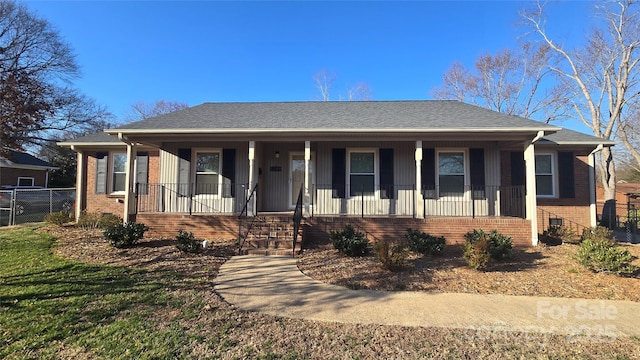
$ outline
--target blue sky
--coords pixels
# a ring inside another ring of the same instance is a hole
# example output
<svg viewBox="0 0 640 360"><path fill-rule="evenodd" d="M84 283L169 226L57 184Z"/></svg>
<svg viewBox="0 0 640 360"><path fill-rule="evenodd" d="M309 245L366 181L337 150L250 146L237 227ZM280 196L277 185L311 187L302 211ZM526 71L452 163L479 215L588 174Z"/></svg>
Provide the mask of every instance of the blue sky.
<svg viewBox="0 0 640 360"><path fill-rule="evenodd" d="M229 2L207 1L188 2L152 1L26 1L27 6L52 23L75 50L83 75L75 83L80 90L106 107L120 120L136 101L152 102L160 99L185 102L192 106L208 101L315 101L319 94L311 77L322 68L336 74L332 98L337 99L347 88L362 80L371 86L374 100L431 99L430 91L441 83L443 74L455 60L470 67L478 55L514 46L517 39L525 30L516 26L519 11L529 3L523 1L319 2L300 1L274 2ZM555 32L564 40L573 41L587 29L592 2L574 1L555 4L549 24L562 24Z"/></svg>

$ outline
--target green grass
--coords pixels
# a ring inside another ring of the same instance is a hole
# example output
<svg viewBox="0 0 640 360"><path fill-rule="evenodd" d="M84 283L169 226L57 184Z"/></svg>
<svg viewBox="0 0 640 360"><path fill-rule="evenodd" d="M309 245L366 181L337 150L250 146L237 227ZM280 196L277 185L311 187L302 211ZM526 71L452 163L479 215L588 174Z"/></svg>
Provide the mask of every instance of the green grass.
<svg viewBox="0 0 640 360"><path fill-rule="evenodd" d="M154 329L153 314L173 301L165 289L168 284L161 283L161 276L148 276L145 272L121 267L99 266L73 262L51 255L52 239L45 235L35 233L32 226L0 230L0 358L55 358L61 346L88 350L93 356L107 358L180 358L186 356L182 352L190 338L176 325L163 330Z"/></svg>

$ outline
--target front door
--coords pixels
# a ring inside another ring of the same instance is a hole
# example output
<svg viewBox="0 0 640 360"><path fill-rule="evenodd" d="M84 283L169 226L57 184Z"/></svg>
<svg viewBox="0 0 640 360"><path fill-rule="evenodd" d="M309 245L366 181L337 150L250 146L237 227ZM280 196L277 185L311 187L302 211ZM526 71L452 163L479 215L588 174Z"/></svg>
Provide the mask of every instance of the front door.
<svg viewBox="0 0 640 360"><path fill-rule="evenodd" d="M301 186L303 186L305 179L305 167L304 152L291 152L289 161L290 165L289 186L289 203L290 208L295 208L296 203ZM310 187L309 192L313 189L315 184L314 167L314 154L312 153L309 165Z"/></svg>

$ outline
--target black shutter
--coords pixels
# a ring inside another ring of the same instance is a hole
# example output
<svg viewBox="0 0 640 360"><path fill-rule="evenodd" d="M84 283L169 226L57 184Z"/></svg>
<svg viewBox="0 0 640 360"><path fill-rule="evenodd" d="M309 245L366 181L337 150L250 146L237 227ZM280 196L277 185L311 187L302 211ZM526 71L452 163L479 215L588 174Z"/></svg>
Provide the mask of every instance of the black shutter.
<svg viewBox="0 0 640 360"><path fill-rule="evenodd" d="M525 186L525 169L524 152L511 152L511 186Z"/></svg>
<svg viewBox="0 0 640 360"><path fill-rule="evenodd" d="M148 192L147 186L148 186L148 152L137 152L136 159L136 178L137 188L136 190L139 195L146 195Z"/></svg>
<svg viewBox="0 0 640 360"><path fill-rule="evenodd" d="M191 158L191 149L178 149L178 191L179 195L184 196L189 196L190 192L190 174L191 168L190 164Z"/></svg>
<svg viewBox="0 0 640 360"><path fill-rule="evenodd" d="M573 152L558 152L559 196L561 198L574 198L575 196L574 162L575 157Z"/></svg>
<svg viewBox="0 0 640 360"><path fill-rule="evenodd" d="M223 197L231 198L235 197L235 193L236 153L236 149L223 149L222 156L222 167L223 187L222 191Z"/></svg>
<svg viewBox="0 0 640 360"><path fill-rule="evenodd" d="M393 149L379 149L380 163L380 199L394 199L394 153Z"/></svg>
<svg viewBox="0 0 640 360"><path fill-rule="evenodd" d="M481 199L485 198L485 173L484 152L484 148L469 148L470 168L470 178L472 194L474 199Z"/></svg>
<svg viewBox="0 0 640 360"><path fill-rule="evenodd" d="M431 148L423 148L423 154L421 170L421 185L423 197L431 199L436 198L435 183L436 185L435 173L436 175L435 166L435 149Z"/></svg>
<svg viewBox="0 0 640 360"><path fill-rule="evenodd" d="M346 149L342 148L332 149L332 198L345 198L346 178Z"/></svg>
<svg viewBox="0 0 640 360"><path fill-rule="evenodd" d="M107 194L107 181L108 159L108 152L97 152L96 155L96 171L95 194Z"/></svg>

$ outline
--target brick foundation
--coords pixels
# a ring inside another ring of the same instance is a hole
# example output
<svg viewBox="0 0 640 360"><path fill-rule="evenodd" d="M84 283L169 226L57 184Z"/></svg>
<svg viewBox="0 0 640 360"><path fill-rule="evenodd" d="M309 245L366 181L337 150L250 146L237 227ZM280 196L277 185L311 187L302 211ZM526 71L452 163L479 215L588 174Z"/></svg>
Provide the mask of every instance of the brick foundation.
<svg viewBox="0 0 640 360"><path fill-rule="evenodd" d="M177 235L179 230L193 232L196 237L206 239L236 239L238 236L238 220L237 216L231 215L204 215L174 214L144 213L140 213L136 215L136 222L143 223L151 229L146 233L150 236L169 238L173 238Z"/></svg>

